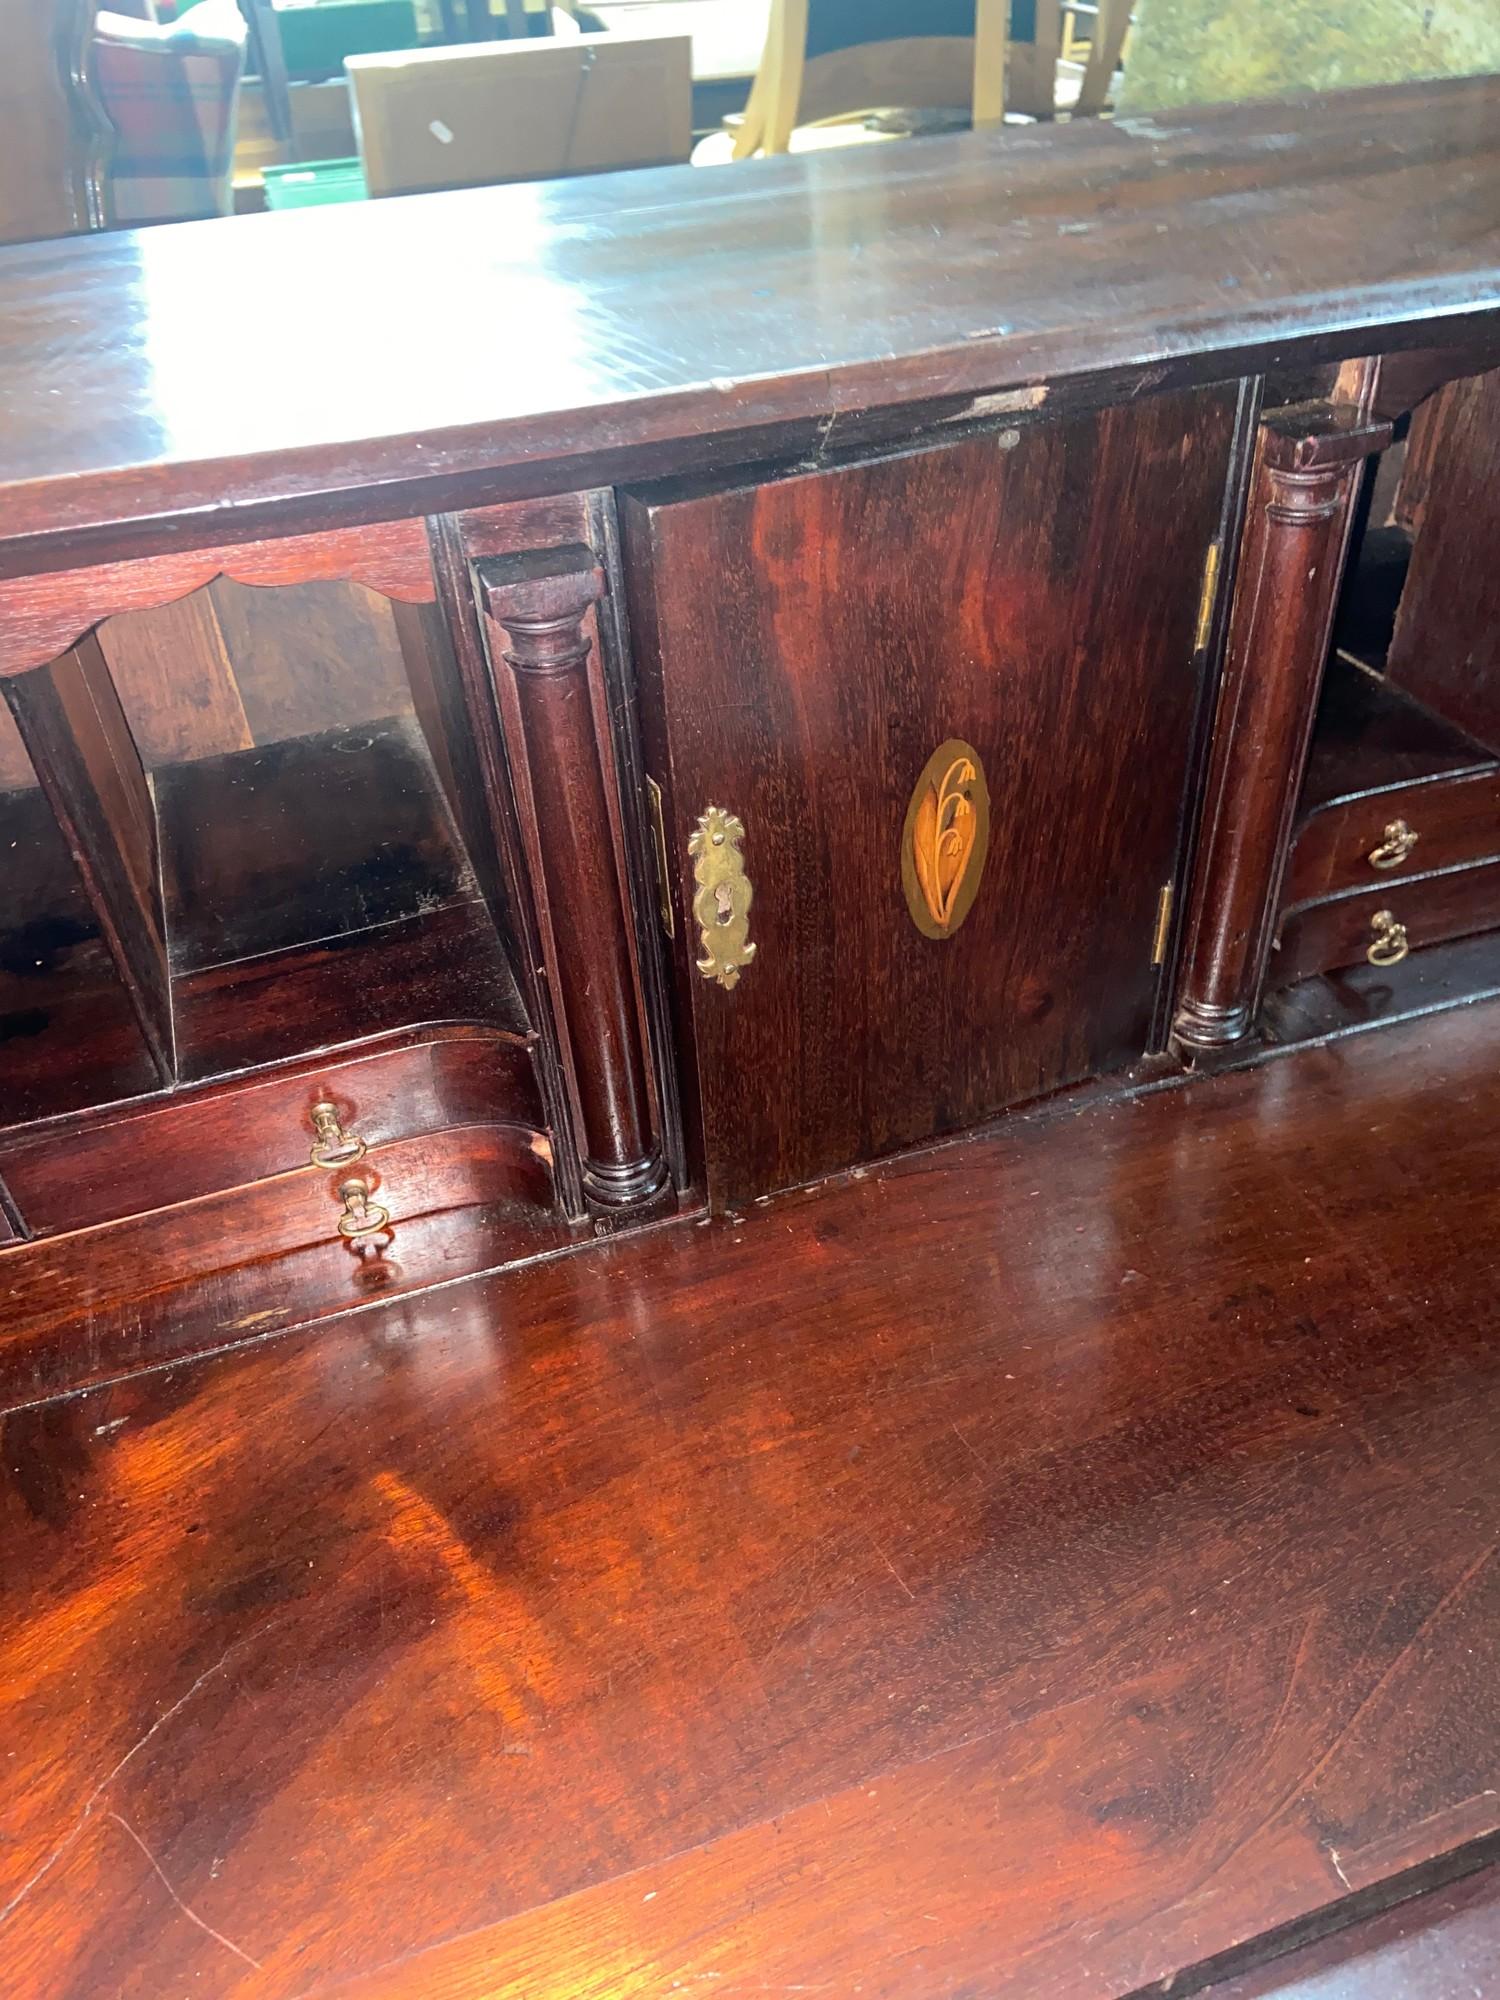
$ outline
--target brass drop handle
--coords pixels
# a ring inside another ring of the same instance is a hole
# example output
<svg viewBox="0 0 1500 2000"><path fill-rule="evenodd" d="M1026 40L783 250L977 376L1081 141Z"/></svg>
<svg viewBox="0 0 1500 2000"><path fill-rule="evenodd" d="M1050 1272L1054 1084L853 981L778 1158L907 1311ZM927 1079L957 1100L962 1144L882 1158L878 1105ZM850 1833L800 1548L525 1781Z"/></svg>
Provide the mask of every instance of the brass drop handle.
<svg viewBox="0 0 1500 2000"><path fill-rule="evenodd" d="M1420 837L1404 820L1399 818L1385 825L1382 840L1366 857L1372 867L1381 871L1390 870L1400 865L1408 858Z"/></svg>
<svg viewBox="0 0 1500 2000"><path fill-rule="evenodd" d="M339 1185L339 1194L344 1207L337 1224L340 1235L349 1240L351 1247L363 1252L387 1247L392 1239L387 1227L390 1220L389 1211L371 1200L373 1190L369 1180L353 1177Z"/></svg>
<svg viewBox="0 0 1500 2000"><path fill-rule="evenodd" d="M1365 954L1369 963L1379 967L1392 966L1402 961L1408 954L1410 947L1406 929L1389 910L1380 910L1371 919L1372 940Z"/></svg>
<svg viewBox="0 0 1500 2000"><path fill-rule="evenodd" d="M343 1129L337 1106L331 1100L319 1098L309 1109L309 1116L315 1136L309 1157L312 1165L324 1169L353 1163L364 1155L366 1148L363 1139Z"/></svg>

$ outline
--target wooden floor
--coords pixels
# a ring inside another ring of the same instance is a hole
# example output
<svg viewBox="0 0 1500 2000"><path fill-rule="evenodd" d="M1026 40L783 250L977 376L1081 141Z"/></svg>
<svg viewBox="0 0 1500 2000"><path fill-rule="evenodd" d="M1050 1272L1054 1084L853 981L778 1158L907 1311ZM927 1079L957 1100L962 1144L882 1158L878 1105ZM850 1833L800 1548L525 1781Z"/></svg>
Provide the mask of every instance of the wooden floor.
<svg viewBox="0 0 1500 2000"><path fill-rule="evenodd" d="M1500 1828L1500 1565L1497 1007L1486 1003L1135 1099L1049 1114L714 1225L680 1224L11 1412L0 1436L0 1990L15 2000L188 1995L425 2000L805 1993L905 2000L1080 2000L1133 1993L1187 1970L1178 1994L1485 1858ZM1494 1962L1453 1992L1500 1993ZM1265 1975L1228 1993L1303 1993ZM1408 1992L1348 1983L1307 1994Z"/></svg>

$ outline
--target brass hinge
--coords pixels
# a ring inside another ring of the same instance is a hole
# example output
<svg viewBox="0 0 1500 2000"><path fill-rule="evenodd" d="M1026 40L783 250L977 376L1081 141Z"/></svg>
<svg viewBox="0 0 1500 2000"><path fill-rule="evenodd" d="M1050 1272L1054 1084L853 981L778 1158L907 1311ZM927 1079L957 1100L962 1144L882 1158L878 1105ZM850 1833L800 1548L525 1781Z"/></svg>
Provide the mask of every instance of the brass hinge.
<svg viewBox="0 0 1500 2000"><path fill-rule="evenodd" d="M1193 649L1195 654L1206 648L1210 635L1216 598L1221 556L1221 543L1216 539L1210 543L1205 555Z"/></svg>
<svg viewBox="0 0 1500 2000"><path fill-rule="evenodd" d="M1153 937L1151 963L1153 967L1160 966L1165 959L1171 924L1174 902L1175 885L1168 881L1160 890Z"/></svg>
<svg viewBox="0 0 1500 2000"><path fill-rule="evenodd" d="M659 918L666 936L670 939L675 938L675 926L668 874L669 866L664 821L662 794L659 784L648 773L644 779L653 832Z"/></svg>

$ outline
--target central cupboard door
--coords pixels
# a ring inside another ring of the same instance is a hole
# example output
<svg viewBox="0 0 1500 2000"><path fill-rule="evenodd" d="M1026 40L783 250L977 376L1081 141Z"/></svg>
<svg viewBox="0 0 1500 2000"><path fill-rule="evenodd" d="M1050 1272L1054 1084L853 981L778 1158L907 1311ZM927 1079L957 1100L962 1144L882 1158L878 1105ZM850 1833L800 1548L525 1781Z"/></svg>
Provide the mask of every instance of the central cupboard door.
<svg viewBox="0 0 1500 2000"><path fill-rule="evenodd" d="M1206 556L1219 530L1237 402L1233 388L1182 394L736 487L674 484L622 495L622 529L648 769L661 790L688 1106L697 1095L710 1199L721 1208L976 1122L1007 1105L1131 1063L1147 1048L1161 967L1153 962L1162 890L1176 878L1203 657L1195 636ZM689 845L710 807L744 826L705 858ZM747 935L754 954L726 980L699 969L708 914L707 963ZM746 926L735 851L752 895Z"/></svg>

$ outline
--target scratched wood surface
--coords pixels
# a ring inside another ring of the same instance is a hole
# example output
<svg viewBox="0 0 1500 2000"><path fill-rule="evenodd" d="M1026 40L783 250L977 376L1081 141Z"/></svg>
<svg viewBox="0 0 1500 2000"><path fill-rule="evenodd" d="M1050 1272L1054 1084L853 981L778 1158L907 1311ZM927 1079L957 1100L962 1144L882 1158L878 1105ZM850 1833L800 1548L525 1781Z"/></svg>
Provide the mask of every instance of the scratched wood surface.
<svg viewBox="0 0 1500 2000"><path fill-rule="evenodd" d="M193 1363L11 1411L0 1438L0 1677L7 1715L0 1778L0 1962L15 2000L175 1994L604 2000L678 1992L1070 2000L1130 1993L1496 1832L1495 1751L1500 1710L1495 1215L1500 1119L1493 1004L1457 1011L1130 1101L1010 1121L1000 1133L753 1209L741 1223L677 1224Z"/></svg>

